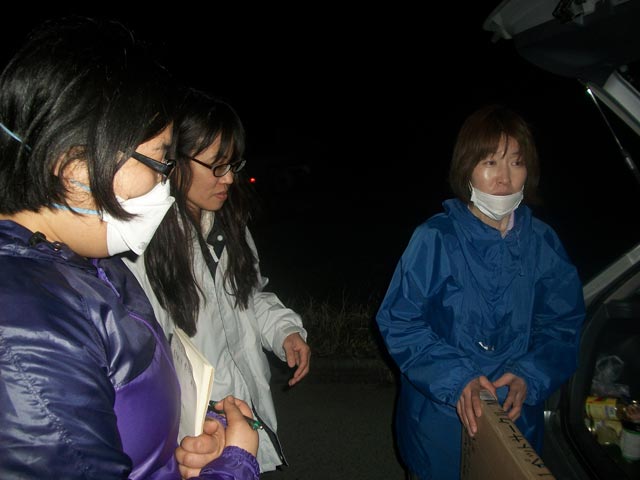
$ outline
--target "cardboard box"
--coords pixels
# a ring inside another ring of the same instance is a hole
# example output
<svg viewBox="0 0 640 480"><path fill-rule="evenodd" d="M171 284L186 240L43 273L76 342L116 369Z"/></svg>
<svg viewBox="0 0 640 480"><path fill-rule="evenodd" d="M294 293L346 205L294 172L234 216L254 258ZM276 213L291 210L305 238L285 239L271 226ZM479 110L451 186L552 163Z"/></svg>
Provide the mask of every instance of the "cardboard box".
<svg viewBox="0 0 640 480"><path fill-rule="evenodd" d="M508 417L497 401L487 392L483 391L481 397L483 404L483 414L478 420L478 431L474 438L470 437L463 428L462 439L461 480L531 480L538 479L551 480L556 479L545 465L539 455L531 446L516 426Z"/></svg>

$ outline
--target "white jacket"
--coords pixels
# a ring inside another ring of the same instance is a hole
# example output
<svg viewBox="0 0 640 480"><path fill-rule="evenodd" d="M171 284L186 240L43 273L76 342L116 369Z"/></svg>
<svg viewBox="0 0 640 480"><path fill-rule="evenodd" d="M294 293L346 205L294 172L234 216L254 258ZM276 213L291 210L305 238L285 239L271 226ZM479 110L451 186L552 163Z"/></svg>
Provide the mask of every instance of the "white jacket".
<svg viewBox="0 0 640 480"><path fill-rule="evenodd" d="M200 287L205 294L205 298L201 297L196 336L191 339L214 367L214 382L211 399L219 400L230 394L251 404L260 417L273 431L277 432L277 421L269 383L271 376L268 360L263 349L274 352L282 361L286 361L283 343L288 334L299 333L306 342L307 333L302 324L300 316L290 309L285 307L275 294L263 291L269 280L259 274L259 286L249 298L248 308L244 311L234 306L235 298L225 291L223 280L228 260L225 248L219 260L214 281L211 276L197 239L193 238L194 271ZM158 320L167 336L172 335L174 324L168 313L159 304L146 275L143 256L139 256L135 262L127 260L125 262L135 275L148 295ZM259 430L260 440L257 458L262 472L273 470L282 463L274 446L264 431ZM213 226L213 212L206 212L203 216L204 238ZM256 246L248 230L247 239L257 259ZM215 258L213 247L209 246L209 250Z"/></svg>

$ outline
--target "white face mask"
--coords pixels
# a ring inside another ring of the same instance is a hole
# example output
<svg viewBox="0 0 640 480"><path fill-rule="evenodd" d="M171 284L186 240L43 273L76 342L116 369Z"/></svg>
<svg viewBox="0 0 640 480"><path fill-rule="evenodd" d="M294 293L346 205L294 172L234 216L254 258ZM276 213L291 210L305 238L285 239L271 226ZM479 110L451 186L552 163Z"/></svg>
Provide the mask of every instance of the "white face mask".
<svg viewBox="0 0 640 480"><path fill-rule="evenodd" d="M175 200L170 194L169 180L163 184L159 183L151 190L144 195L126 200L117 197L120 204L127 212L138 216L130 220L124 220L116 219L104 211L101 219L107 223L107 248L110 256L130 250L139 255L143 253L165 215Z"/></svg>
<svg viewBox="0 0 640 480"><path fill-rule="evenodd" d="M500 221L516 209L522 201L524 187L518 192L508 195L494 195L482 192L474 187L470 183L471 193L471 200L478 209L490 218L496 221Z"/></svg>
<svg viewBox="0 0 640 480"><path fill-rule="evenodd" d="M137 216L130 220L121 220L113 217L106 212L100 213L95 210L82 208L68 207L58 204L52 204L57 209L70 209L79 213L93 215L100 215L102 220L107 224L107 248L109 255L114 255L131 250L138 255L143 253L165 215L175 200L170 194L170 184L167 180L164 184L160 183L144 195L126 200L116 196L118 201L125 211ZM76 181L71 182L90 193L88 186Z"/></svg>

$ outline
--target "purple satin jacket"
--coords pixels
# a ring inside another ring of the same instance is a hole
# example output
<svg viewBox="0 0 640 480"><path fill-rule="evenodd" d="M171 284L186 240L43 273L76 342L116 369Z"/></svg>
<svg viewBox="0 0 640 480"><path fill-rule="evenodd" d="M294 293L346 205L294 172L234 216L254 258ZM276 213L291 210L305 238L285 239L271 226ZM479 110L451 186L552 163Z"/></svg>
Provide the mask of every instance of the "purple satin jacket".
<svg viewBox="0 0 640 480"><path fill-rule="evenodd" d="M11 221L0 221L0 478L20 478L181 479L174 456L180 409L180 392L167 341L137 280L118 257L91 261L77 255L63 245L38 240L32 232ZM254 457L244 450L231 447L201 471L202 479L257 479L259 470Z"/></svg>

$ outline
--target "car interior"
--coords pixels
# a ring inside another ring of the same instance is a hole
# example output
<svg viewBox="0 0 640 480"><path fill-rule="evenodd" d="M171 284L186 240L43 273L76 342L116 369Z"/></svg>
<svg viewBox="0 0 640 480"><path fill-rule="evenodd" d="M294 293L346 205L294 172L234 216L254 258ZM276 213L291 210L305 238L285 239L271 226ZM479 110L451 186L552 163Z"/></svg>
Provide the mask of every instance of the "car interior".
<svg viewBox="0 0 640 480"><path fill-rule="evenodd" d="M608 411L612 421L597 420L587 413L587 404L595 399L611 398L625 402L640 401L640 242L619 257L586 283L583 290L587 311L585 326L582 334L578 369L569 381L547 401L545 412L545 447L541 454L546 465L557 479L610 479L623 480L640 478L640 423L620 423L616 416L622 409ZM493 33L493 41L511 41L520 56L542 69L554 74L570 77L583 84L602 117L602 124L612 135L619 154L640 187L640 173L628 147L630 141L640 146L640 39L640 0L508 0L500 3L486 19L483 28ZM628 228L634 228L635 219L630 218Z"/></svg>

